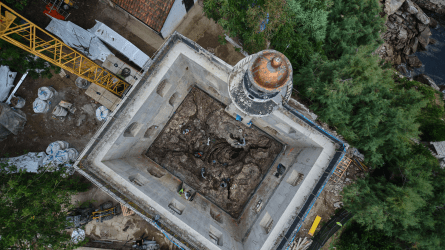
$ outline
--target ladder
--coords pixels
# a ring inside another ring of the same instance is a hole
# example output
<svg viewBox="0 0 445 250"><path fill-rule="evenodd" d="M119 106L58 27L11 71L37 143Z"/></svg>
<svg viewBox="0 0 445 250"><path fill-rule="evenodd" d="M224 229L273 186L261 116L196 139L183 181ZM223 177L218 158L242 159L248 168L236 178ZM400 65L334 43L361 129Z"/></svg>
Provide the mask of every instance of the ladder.
<svg viewBox="0 0 445 250"><path fill-rule="evenodd" d="M95 63L82 54L68 46L43 29L32 23L1 2L0 3L0 38L59 67L106 89L118 96L122 97L130 85ZM37 36L43 33L47 39L43 39Z"/></svg>
<svg viewBox="0 0 445 250"><path fill-rule="evenodd" d="M351 159L345 156L342 160L337 166L333 174L333 178L332 178L336 183L339 182L342 177L350 165L352 161Z"/></svg>

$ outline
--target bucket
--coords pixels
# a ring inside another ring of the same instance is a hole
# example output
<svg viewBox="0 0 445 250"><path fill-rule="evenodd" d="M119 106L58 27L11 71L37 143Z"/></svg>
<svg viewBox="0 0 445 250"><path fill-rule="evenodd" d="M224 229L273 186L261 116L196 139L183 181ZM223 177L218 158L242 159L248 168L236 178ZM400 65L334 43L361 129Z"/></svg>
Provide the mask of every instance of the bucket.
<svg viewBox="0 0 445 250"><path fill-rule="evenodd" d="M50 100L55 95L56 91L51 87L42 87L38 89L38 98L42 100Z"/></svg>
<svg viewBox="0 0 445 250"><path fill-rule="evenodd" d="M11 106L12 104L14 108L23 108L25 104L25 99L24 99L20 97L15 97L11 98Z"/></svg>
<svg viewBox="0 0 445 250"><path fill-rule="evenodd" d="M59 106L56 106L53 111L52 114L55 116L63 117L67 115L68 113L69 112L65 109Z"/></svg>
<svg viewBox="0 0 445 250"><path fill-rule="evenodd" d="M33 103L33 109L35 113L46 113L48 112L50 108L49 104L45 101L38 98L36 98L36 99Z"/></svg>

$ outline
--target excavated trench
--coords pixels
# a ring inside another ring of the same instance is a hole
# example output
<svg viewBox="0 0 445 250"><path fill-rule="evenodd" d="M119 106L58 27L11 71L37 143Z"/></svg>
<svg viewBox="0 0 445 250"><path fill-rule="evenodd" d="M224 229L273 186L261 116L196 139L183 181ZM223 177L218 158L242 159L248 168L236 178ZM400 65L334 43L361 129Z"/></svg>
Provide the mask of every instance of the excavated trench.
<svg viewBox="0 0 445 250"><path fill-rule="evenodd" d="M283 147L280 143L254 127L250 128L225 113L223 104L214 99L198 88L193 88L177 110L162 132L147 151L147 156L179 178L235 218L238 218L253 192L264 177L274 160L278 155Z"/></svg>

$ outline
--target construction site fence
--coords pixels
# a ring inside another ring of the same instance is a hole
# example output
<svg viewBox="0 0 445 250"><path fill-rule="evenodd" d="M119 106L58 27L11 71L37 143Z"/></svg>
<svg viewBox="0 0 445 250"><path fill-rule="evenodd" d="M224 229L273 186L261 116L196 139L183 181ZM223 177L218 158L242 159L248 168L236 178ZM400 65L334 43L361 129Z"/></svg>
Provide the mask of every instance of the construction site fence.
<svg viewBox="0 0 445 250"><path fill-rule="evenodd" d="M296 234L297 234L304 222L311 209L315 203L318 197L329 180L336 168L338 164L343 158L349 145L344 143L340 140L326 131L315 123L307 118L295 109L290 106L286 103L283 103L283 106L290 112L297 117L303 121L308 125L322 134L338 145L338 149L334 156L329 163L328 166L315 186L303 206L283 237L275 249L280 250L287 250L292 244L295 239Z"/></svg>
<svg viewBox="0 0 445 250"><path fill-rule="evenodd" d="M316 250L321 249L328 240L333 235L340 229L341 229L344 224L353 217L353 215L347 211L343 209L342 210L336 213L321 229L314 237L311 246L307 249L310 250Z"/></svg>

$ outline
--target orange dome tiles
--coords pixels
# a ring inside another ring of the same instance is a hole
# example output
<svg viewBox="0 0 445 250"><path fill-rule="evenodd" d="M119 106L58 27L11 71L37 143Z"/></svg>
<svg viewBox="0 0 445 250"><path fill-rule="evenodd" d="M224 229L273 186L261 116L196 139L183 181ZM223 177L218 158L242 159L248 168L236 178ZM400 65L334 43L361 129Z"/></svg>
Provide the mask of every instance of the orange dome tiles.
<svg viewBox="0 0 445 250"><path fill-rule="evenodd" d="M256 85L269 91L283 87L288 81L290 76L289 71L289 64L287 58L283 54L279 53L270 52L266 52L259 56L258 56L252 64L251 69L252 75Z"/></svg>

